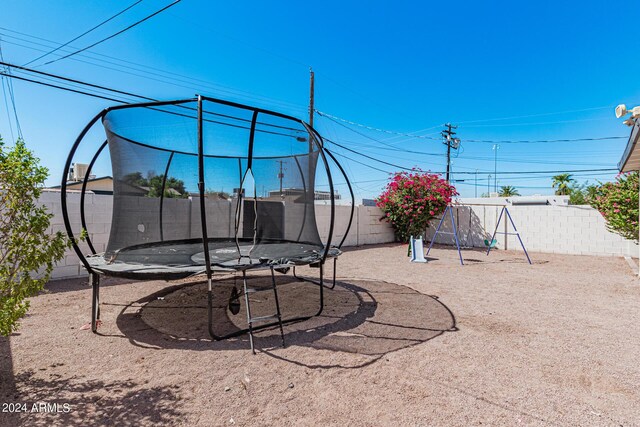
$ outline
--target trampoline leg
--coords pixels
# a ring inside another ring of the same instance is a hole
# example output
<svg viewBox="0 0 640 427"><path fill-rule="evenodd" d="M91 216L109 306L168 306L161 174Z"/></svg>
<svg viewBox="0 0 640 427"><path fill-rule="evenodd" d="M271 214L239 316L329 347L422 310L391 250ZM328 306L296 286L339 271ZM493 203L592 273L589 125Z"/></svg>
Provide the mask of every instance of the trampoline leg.
<svg viewBox="0 0 640 427"><path fill-rule="evenodd" d="M92 287L92 311L91 328L93 333L97 333L98 322L99 318L99 275L95 273L90 273L90 283Z"/></svg>
<svg viewBox="0 0 640 427"><path fill-rule="evenodd" d="M336 256L333 260L333 279L332 286L329 288L333 290L335 288L336 284L336 280L337 262L337 258Z"/></svg>
<svg viewBox="0 0 640 427"><path fill-rule="evenodd" d="M221 339L213 333L213 304L212 283L212 279L210 276L208 279L208 292L207 296L208 314L208 330L211 338L215 340Z"/></svg>
<svg viewBox="0 0 640 427"><path fill-rule="evenodd" d="M315 316L319 316L323 311L324 307L324 285L323 280L324 280L323 276L324 270L324 263L323 263L321 264L320 265L319 271L320 277L319 283L320 293L320 306L318 311L315 315Z"/></svg>
<svg viewBox="0 0 640 427"><path fill-rule="evenodd" d="M273 267L272 269L271 267L272 284L274 295L276 307L276 311L278 319L279 328L281 333L282 345L283 348L285 348L285 342L282 322L282 318L280 308L277 290L275 276Z"/></svg>
<svg viewBox="0 0 640 427"><path fill-rule="evenodd" d="M253 338L253 329L251 313L248 292L246 273L246 269L242 271L243 277L243 291L245 299L245 305L248 325L250 330L248 331L249 335L250 344L252 353L256 355L255 350Z"/></svg>

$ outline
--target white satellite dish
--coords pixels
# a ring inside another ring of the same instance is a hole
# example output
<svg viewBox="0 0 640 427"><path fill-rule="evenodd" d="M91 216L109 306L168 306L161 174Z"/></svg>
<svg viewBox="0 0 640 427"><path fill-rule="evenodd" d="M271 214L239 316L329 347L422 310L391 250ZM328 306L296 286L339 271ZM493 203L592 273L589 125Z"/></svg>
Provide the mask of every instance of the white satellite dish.
<svg viewBox="0 0 640 427"><path fill-rule="evenodd" d="M628 112L625 104L619 104L615 109L616 118L620 118L627 114Z"/></svg>

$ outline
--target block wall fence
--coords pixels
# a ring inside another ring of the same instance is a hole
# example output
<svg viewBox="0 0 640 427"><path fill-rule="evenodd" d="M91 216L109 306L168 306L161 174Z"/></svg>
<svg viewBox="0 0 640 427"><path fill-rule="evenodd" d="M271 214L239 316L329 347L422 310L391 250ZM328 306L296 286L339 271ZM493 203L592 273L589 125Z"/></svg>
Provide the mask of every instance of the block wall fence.
<svg viewBox="0 0 640 427"><path fill-rule="evenodd" d="M509 206L509 210L528 251L588 255L638 257L638 245L607 230L604 219L596 210L587 206ZM469 247L485 247L483 239L489 239L501 208L496 206L463 206L454 208L454 217L458 223L459 237L463 245ZM379 220L384 214L376 207L360 205L356 207L352 227L344 243L345 247L394 242L394 231L388 223ZM85 197L85 215L88 233L97 252L105 251L109 237L113 200L112 196L87 193ZM175 221L188 221L199 224L198 210L193 208L193 200L166 199L164 216L168 223ZM45 190L38 203L47 207L54 215L49 232L65 231L59 191ZM74 251L69 250L53 271L52 279L79 277L87 275ZM343 238L349 218L350 206L336 206L333 243L337 243ZM80 192L68 191L67 202L72 228L78 232L81 228L79 210ZM316 218L321 237L325 240L329 230L330 205L316 205ZM522 250L515 236L497 235L497 249ZM454 244L453 235L438 235L436 243ZM438 221L434 220L426 233L427 241L432 238ZM208 201L207 206L211 211L223 209L218 201ZM443 231L452 232L450 221L446 220L443 225ZM85 242L81 246L83 253L91 253ZM504 231L504 217L499 228ZM513 231L509 223L507 231Z"/></svg>

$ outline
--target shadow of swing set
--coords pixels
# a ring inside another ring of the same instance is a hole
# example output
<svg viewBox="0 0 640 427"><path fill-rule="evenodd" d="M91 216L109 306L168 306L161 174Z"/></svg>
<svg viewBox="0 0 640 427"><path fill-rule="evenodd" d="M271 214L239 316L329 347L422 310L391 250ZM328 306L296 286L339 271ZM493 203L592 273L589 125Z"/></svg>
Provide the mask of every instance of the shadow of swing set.
<svg viewBox="0 0 640 427"><path fill-rule="evenodd" d="M533 264L531 260L513 219L506 205L497 205L483 204L477 206L495 206L502 207L494 230L490 240L484 238L484 242L487 249L486 255L488 256L490 252L497 245L496 235L501 234L507 236L512 235L516 236L523 250L529 265ZM458 235L458 225L454 217L452 205L447 205L429 245L426 255L429 254L439 234L449 234L454 236L460 264L464 265L459 236ZM499 226L503 219L511 223L514 232L503 231L499 231ZM440 230L447 217L449 217L452 231L450 232ZM416 249L413 237L409 249L412 254L416 254ZM471 233L471 206L475 205L466 204L461 206L469 206L470 212L470 228L466 237ZM421 260L417 262L426 262L423 256L424 261ZM414 261L415 257L411 259ZM422 243L420 238L420 244Z"/></svg>

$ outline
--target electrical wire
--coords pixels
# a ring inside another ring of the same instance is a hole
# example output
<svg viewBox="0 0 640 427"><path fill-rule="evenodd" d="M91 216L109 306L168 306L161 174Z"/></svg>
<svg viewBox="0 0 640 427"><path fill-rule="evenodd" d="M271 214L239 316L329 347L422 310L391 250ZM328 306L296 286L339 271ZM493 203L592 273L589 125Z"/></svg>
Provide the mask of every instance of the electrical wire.
<svg viewBox="0 0 640 427"><path fill-rule="evenodd" d="M87 52L84 54L78 54L79 57L86 58L91 60L81 60L76 57L70 58L71 60L141 78L191 90L200 90L204 87L208 87L217 93L224 93L232 95L242 99L248 99L275 104L298 111L306 111L307 108L302 106L253 94L221 85L212 83L205 80L187 76L177 73L167 71L115 57L95 52ZM58 43L50 40L9 29L4 27L0 27L2 30L32 38L56 45ZM7 37L31 44L46 47L49 51L49 46L4 33L0 33ZM42 52L46 52L44 50L14 42L4 41L6 43L32 50ZM104 63L123 68L123 69L110 67L102 64ZM95 58L93 56L112 59L113 61L103 59ZM135 65L135 67L120 64L118 62ZM124 69L136 71L140 73L128 71ZM96 60L100 63L91 62ZM62 51L65 53L71 52L69 51ZM161 78L149 77L156 76ZM192 84L188 87L186 84Z"/></svg>
<svg viewBox="0 0 640 427"><path fill-rule="evenodd" d="M173 6L182 1L183 0L176 0L168 5L160 9L140 20L139 20L123 29L100 40L88 46L56 59L47 62L42 65L48 65L70 57L78 54L94 47L119 35L127 31L148 20Z"/></svg>
<svg viewBox="0 0 640 427"><path fill-rule="evenodd" d="M15 141L15 137L13 132L13 128L8 102L8 98L7 93L5 89L5 80L9 81L8 77L6 80L3 76L0 82L2 85L3 95L7 116L10 133L12 141ZM8 81L7 84L8 86Z"/></svg>
<svg viewBox="0 0 640 427"><path fill-rule="evenodd" d="M119 16L124 13L138 4L142 2L142 0L139 0L112 16L76 37L63 44L62 44L55 48L24 64L23 63L23 67L29 65L53 53L88 34Z"/></svg>
<svg viewBox="0 0 640 427"><path fill-rule="evenodd" d="M338 117L318 110L313 110L319 115L325 117L337 123L341 122L375 131L400 136L422 139L435 140L439 140L441 139L423 135L417 135L409 133L405 133L397 132L369 126L361 124ZM381 141L375 141L382 143Z"/></svg>
<svg viewBox="0 0 640 427"><path fill-rule="evenodd" d="M15 100L15 96L14 92L13 83L10 78L6 80L7 88L12 106L16 125L16 128L19 138L23 139L23 135L19 119ZM2 46L2 40L0 37L0 61L4 63L4 58ZM5 67L6 71L11 78L11 71L9 67ZM4 91L4 85L3 87L3 93Z"/></svg>
<svg viewBox="0 0 640 427"><path fill-rule="evenodd" d="M499 143L546 143L569 142L574 142L597 141L617 139L628 139L628 136L609 136L605 137L585 138L562 139L530 140L491 140L469 139L463 139L464 142ZM316 110L315 111L320 115L340 124L339 122L375 131L391 134L399 135L414 138L436 140L440 140L437 138L430 137L423 135L417 135L397 132L365 125L335 116ZM382 143L382 142L363 134L355 132L374 141ZM537 123L523 123L521 124L514 124L514 126L535 124ZM538 123L538 124L561 123L559 122L546 122L544 123ZM584 120L572 120L575 121L590 121L593 119L586 119ZM343 126L353 131L354 130L343 125Z"/></svg>

